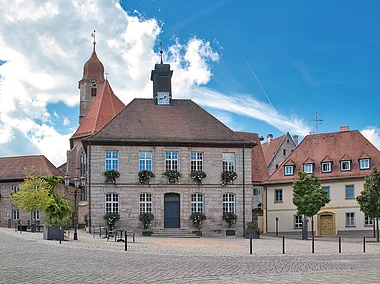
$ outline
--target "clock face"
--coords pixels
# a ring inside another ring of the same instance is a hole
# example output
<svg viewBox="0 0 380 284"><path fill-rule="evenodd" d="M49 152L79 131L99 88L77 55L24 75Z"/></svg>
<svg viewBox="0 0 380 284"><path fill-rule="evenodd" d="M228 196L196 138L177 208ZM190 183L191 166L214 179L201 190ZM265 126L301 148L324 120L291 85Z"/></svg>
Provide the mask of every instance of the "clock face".
<svg viewBox="0 0 380 284"><path fill-rule="evenodd" d="M169 105L170 103L170 97L169 92L157 92L157 104L160 105Z"/></svg>
<svg viewBox="0 0 380 284"><path fill-rule="evenodd" d="M97 84L95 80L94 79L91 83L92 88L93 87L96 87L97 85Z"/></svg>

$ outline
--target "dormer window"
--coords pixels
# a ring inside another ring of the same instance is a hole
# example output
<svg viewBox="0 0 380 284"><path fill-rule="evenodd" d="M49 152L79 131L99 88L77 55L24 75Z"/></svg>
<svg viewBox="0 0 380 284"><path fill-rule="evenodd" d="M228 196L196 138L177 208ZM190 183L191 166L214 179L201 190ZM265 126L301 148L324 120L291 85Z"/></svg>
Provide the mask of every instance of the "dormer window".
<svg viewBox="0 0 380 284"><path fill-rule="evenodd" d="M286 176L290 176L294 175L294 166L285 166L284 169L284 175Z"/></svg>
<svg viewBox="0 0 380 284"><path fill-rule="evenodd" d="M313 173L313 164L304 164L303 167L304 172L307 173Z"/></svg>
<svg viewBox="0 0 380 284"><path fill-rule="evenodd" d="M331 171L331 162L322 162L321 166L322 172L323 173L330 173Z"/></svg>
<svg viewBox="0 0 380 284"><path fill-rule="evenodd" d="M360 159L359 161L360 165L360 169L362 170L365 169L369 169L370 167L370 159L366 158L367 159Z"/></svg>
<svg viewBox="0 0 380 284"><path fill-rule="evenodd" d="M341 169L342 173L344 171L350 171L351 169L351 161L349 161L345 160L347 161L343 161L339 162L341 163Z"/></svg>

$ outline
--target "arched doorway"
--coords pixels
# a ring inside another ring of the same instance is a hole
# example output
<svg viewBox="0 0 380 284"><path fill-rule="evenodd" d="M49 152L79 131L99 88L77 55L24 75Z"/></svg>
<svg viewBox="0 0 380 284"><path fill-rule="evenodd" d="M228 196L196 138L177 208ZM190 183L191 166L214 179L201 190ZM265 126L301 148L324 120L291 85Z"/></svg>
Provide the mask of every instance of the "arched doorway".
<svg viewBox="0 0 380 284"><path fill-rule="evenodd" d="M180 228L180 195L176 193L166 193L164 196L164 228Z"/></svg>
<svg viewBox="0 0 380 284"><path fill-rule="evenodd" d="M321 213L319 216L319 229L320 235L334 235L335 233L334 218L334 214L332 213L324 212L326 213Z"/></svg>

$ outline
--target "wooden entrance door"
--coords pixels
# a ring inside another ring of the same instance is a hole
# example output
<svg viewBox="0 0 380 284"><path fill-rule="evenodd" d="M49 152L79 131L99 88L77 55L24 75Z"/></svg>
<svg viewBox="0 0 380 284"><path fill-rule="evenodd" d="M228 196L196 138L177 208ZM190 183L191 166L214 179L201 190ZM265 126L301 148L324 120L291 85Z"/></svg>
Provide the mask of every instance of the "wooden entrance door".
<svg viewBox="0 0 380 284"><path fill-rule="evenodd" d="M325 215L320 215L320 231L321 235L332 235L334 234L333 219L333 215L329 214L323 214Z"/></svg>
<svg viewBox="0 0 380 284"><path fill-rule="evenodd" d="M180 195L175 193L166 193L164 197L164 228L180 228Z"/></svg>

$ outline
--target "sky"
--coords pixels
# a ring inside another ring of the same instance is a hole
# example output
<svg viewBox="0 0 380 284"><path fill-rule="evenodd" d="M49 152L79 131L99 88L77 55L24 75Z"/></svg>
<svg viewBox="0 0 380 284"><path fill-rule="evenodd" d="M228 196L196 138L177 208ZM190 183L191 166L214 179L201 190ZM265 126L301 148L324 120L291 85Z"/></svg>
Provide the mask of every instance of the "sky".
<svg viewBox="0 0 380 284"><path fill-rule="evenodd" d="M43 154L57 166L65 162L70 138L78 126L79 104L78 82L82 77L84 64L90 57L92 50L91 31L96 30L96 51L107 72L109 81L116 95L126 104L134 98L151 98L153 94L150 72L159 60L160 41L164 52L164 61L170 64L173 71L173 98L187 98L193 100L235 131L255 132L266 139L268 133L277 137L287 132L302 137L313 131L320 133L339 131L340 126L348 125L351 130L358 130L380 149L380 117L378 113L380 81L379 1L312 1L180 0L99 0L95 1L77 0L14 0L0 0L0 156Z"/></svg>

